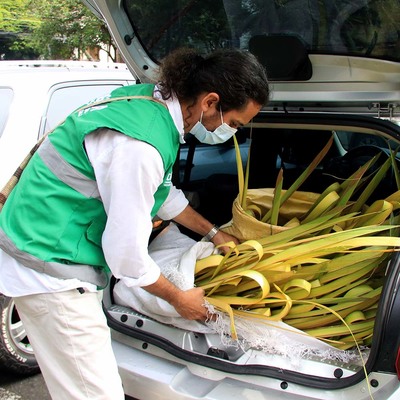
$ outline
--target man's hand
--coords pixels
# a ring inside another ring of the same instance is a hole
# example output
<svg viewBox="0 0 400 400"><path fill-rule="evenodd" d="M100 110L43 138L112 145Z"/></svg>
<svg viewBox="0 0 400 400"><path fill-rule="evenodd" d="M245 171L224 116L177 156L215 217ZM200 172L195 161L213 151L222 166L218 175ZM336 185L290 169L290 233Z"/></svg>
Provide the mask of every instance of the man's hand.
<svg viewBox="0 0 400 400"><path fill-rule="evenodd" d="M237 245L239 242L237 238L227 233L220 231L212 238L213 245L217 246L225 243L232 242ZM221 246L223 247L218 248L225 254L230 250L230 247L226 246Z"/></svg>
<svg viewBox="0 0 400 400"><path fill-rule="evenodd" d="M178 215L174 218L175 222L180 224L203 236L207 234L214 225L207 220L198 213L189 205ZM239 244L239 241L233 236L229 234L219 231L212 239L213 244L218 245L226 243L232 241L236 244ZM221 251L225 253L229 251L229 247L221 247Z"/></svg>
<svg viewBox="0 0 400 400"><path fill-rule="evenodd" d="M205 321L207 317L207 308L205 307L204 290L201 288L194 288L184 291L179 289L162 275L159 278L154 284L142 288L165 300L172 305L181 316L189 320L198 320Z"/></svg>
<svg viewBox="0 0 400 400"><path fill-rule="evenodd" d="M207 317L207 308L203 305L205 304L204 295L204 290L201 288L195 288L185 291L181 291L170 303L183 318L190 320L196 320L205 321Z"/></svg>

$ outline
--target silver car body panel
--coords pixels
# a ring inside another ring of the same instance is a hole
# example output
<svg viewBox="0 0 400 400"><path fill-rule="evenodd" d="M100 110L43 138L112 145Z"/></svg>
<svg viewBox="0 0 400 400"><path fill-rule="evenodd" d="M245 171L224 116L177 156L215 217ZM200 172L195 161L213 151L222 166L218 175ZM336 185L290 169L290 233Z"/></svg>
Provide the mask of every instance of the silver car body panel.
<svg viewBox="0 0 400 400"><path fill-rule="evenodd" d="M335 400L400 399L400 386L398 378L395 374L371 372L371 364L363 367L317 359L302 359L296 364L291 360L282 356L267 355L253 349L240 349L224 347L216 335L199 335L161 324L130 309L112 304L109 293L105 293L105 307L112 329L113 346L120 370L126 394L138 399L196 399L215 400L236 399L240 400L311 399ZM263 116L298 114L297 129L324 130L346 130L377 135L387 139L398 139L395 133L373 127L336 124L331 120L325 124L307 123L307 115L336 116L367 116L389 119L395 122L399 119L400 95L400 64L393 59L380 60L376 57L362 57L362 51L349 54L319 54L315 51L308 54L312 67L312 76L306 80L271 80L272 95L270 103L262 111L253 124L253 129L283 128L282 122L272 122ZM127 16L123 0L82 0L99 16L104 19L131 72L142 82L152 82L156 81L158 62L154 54L147 53L144 43L135 33L135 15ZM343 4L343 14L356 12L369 1L356 1ZM290 1L264 1L273 7L290 8L290 4L302 2ZM250 373L251 366L265 367L265 373ZM234 1L227 0L222 2L226 7L240 4ZM334 377L337 369L341 369L341 379ZM215 356L207 354L211 348L216 348ZM354 382L346 385L342 382L355 377ZM228 358L223 360L218 357L222 354ZM181 8L189 2L182 1ZM150 22L164 24L159 20ZM346 150L341 146L342 155ZM339 1L325 3L330 5ZM253 2L241 2L247 5Z"/></svg>

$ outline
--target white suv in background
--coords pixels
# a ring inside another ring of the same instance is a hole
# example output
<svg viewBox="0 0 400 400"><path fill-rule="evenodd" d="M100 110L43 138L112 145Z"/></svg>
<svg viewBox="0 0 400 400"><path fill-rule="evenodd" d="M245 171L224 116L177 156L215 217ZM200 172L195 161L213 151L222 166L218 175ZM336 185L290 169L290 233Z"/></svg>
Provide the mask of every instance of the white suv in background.
<svg viewBox="0 0 400 400"><path fill-rule="evenodd" d="M70 61L0 61L0 186L3 186L25 156L43 134L51 130L71 112L88 101L106 94L119 86L135 83L134 79L125 64Z"/></svg>
<svg viewBox="0 0 400 400"><path fill-rule="evenodd" d="M135 84L135 80L125 64L69 61L0 61L0 188L2 188L39 138L52 129L71 112L89 101L103 96L122 85ZM0 368L23 374L29 374L38 371L37 364L23 326L18 316L12 299L0 294L1 325L0 330Z"/></svg>

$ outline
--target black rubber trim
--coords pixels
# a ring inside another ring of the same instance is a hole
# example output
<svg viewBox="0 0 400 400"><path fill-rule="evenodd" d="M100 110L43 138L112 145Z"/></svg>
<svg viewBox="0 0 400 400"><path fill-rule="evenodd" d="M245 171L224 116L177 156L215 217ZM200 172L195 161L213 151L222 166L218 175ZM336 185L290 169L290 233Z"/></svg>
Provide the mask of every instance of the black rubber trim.
<svg viewBox="0 0 400 400"><path fill-rule="evenodd" d="M222 361L221 359L204 356L190 352L179 347L159 336L142 331L136 328L128 327L110 316L105 309L109 327L116 331L138 340L155 346L184 361L192 363L224 372L239 375L254 375L275 378L280 380L314 388L330 390L340 389L352 386L366 378L363 370L361 370L350 377L338 379L333 376L332 379L317 377L296 372L268 366L252 365L236 365L227 361Z"/></svg>
<svg viewBox="0 0 400 400"><path fill-rule="evenodd" d="M383 292L379 304L373 337L373 342L371 348L371 353L367 363L369 365L370 360L374 362L373 369L376 371L388 373L396 373L395 365L397 356L400 350L400 337L399 333L400 319L400 254L396 253L392 260L389 268L388 277L385 283Z"/></svg>

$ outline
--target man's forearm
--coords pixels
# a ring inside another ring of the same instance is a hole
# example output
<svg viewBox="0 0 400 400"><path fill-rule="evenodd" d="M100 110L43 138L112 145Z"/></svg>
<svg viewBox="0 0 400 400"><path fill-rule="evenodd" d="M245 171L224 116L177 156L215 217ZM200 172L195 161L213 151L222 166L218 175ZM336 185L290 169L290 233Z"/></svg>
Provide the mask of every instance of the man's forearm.
<svg viewBox="0 0 400 400"><path fill-rule="evenodd" d="M214 226L214 225L197 212L190 206L187 206L178 216L174 218L174 221L195 232L203 236L207 235L211 230ZM219 231L212 237L211 241L216 245L220 245L229 242L233 242L238 245L238 240L234 237L228 234L221 231ZM228 251L228 248L223 247L220 249L224 252Z"/></svg>
<svg viewBox="0 0 400 400"><path fill-rule="evenodd" d="M173 283L168 280L161 274L157 281L150 285L143 287L144 289L158 297L162 298L168 302L168 303L173 304L173 302L180 294L181 290L174 285Z"/></svg>
<svg viewBox="0 0 400 400"><path fill-rule="evenodd" d="M212 229L214 225L197 212L189 205L178 215L174 219L174 221L195 232L201 235L201 236L205 236Z"/></svg>

